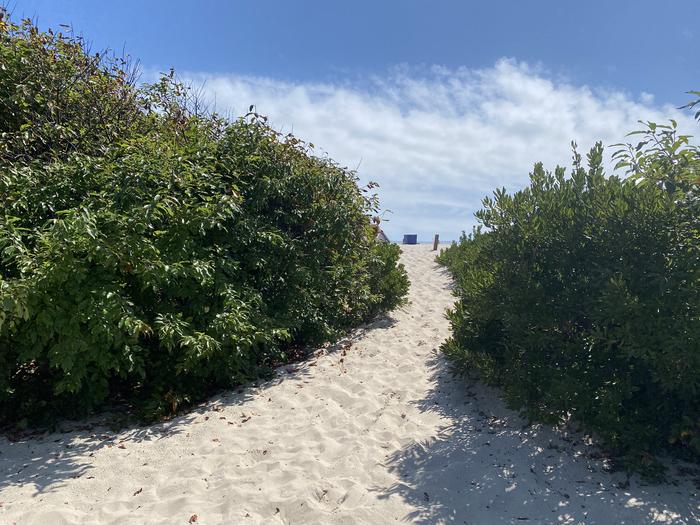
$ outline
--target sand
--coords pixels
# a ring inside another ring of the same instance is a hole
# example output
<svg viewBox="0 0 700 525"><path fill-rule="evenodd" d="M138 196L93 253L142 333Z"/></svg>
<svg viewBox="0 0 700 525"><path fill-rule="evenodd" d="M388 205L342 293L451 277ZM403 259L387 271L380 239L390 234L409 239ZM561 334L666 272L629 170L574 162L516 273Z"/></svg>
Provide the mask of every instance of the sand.
<svg viewBox="0 0 700 525"><path fill-rule="evenodd" d="M529 427L498 400L498 392L453 376L437 349L450 332L444 311L452 302L449 275L435 264L430 245L405 246L403 257L411 280L410 305L370 324L339 344L321 350L306 363L282 367L274 380L214 398L197 410L167 423L112 432L91 427L12 442L0 437L0 524L213 524L446 523L473 524L526 523L697 523L700 519L700 501L695 484L700 474L677 474L682 465L670 464L670 482L652 486L620 473L609 473L594 446L585 443L581 435L556 432L546 427Z"/></svg>

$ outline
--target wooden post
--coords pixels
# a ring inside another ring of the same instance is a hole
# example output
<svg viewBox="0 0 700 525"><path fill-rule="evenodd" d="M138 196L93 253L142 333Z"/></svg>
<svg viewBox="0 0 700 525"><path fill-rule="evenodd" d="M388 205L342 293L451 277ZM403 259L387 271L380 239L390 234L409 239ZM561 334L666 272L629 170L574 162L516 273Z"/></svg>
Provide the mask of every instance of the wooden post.
<svg viewBox="0 0 700 525"><path fill-rule="evenodd" d="M433 247L432 250L435 251L438 249L439 239L439 234L435 234L434 239Z"/></svg>

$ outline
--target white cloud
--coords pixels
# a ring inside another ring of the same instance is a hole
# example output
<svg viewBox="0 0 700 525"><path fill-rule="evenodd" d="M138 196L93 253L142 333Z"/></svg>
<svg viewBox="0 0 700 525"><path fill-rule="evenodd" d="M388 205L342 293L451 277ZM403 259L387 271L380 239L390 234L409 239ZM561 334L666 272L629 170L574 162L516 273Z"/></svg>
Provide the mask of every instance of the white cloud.
<svg viewBox="0 0 700 525"><path fill-rule="evenodd" d="M274 127L313 143L343 165L358 167L361 181L379 181L382 206L393 211L384 227L391 239L399 239L403 233L418 233L421 240L429 240L436 231L445 239L455 239L462 229L470 230L482 197L501 185L512 191L527 184L529 171L537 160L552 170L556 164L568 166L571 158L570 141L575 140L583 154L597 139L608 145L623 140L626 133L638 127L638 119L662 122L673 116L685 130L693 131L690 118L672 107L656 107L650 94L641 92L636 100L623 92L596 90L557 79L542 69L504 58L488 69L398 68L384 76L367 79L360 85L348 83L329 84L284 82L267 78L231 75L185 74L194 83L205 82L205 92L216 101L216 110L240 116L254 103L258 112L269 116Z"/></svg>

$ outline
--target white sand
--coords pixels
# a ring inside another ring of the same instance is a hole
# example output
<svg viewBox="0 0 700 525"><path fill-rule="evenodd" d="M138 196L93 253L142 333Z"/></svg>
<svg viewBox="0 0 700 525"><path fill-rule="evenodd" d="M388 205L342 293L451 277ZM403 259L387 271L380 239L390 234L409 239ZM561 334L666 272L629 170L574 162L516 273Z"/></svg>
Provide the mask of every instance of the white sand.
<svg viewBox="0 0 700 525"><path fill-rule="evenodd" d="M543 428L523 428L523 421L501 404L492 390L452 378L437 350L450 331L442 312L452 303L447 273L435 265L428 245L406 247L403 258L412 281L409 306L357 333L350 341L322 352L305 364L286 367L278 379L238 394L222 395L196 411L166 424L114 433L87 429L12 443L0 438L0 523L5 524L186 524L197 514L195 524L312 523L392 523L396 522L492 524L505 523L697 523L700 518L700 501L691 476L675 477L678 466L671 465L672 483L649 487L635 478L624 489L625 474L608 474L579 436L563 436Z"/></svg>

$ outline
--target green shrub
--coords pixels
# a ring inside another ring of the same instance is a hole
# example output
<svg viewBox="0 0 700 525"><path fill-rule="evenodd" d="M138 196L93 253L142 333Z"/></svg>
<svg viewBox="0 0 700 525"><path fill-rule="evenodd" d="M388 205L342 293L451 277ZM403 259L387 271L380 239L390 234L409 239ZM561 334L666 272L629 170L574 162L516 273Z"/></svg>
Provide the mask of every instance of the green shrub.
<svg viewBox="0 0 700 525"><path fill-rule="evenodd" d="M466 372L474 372L491 383L502 387L508 402L531 418L552 422L573 419L598 436L633 467L648 464L652 454L666 450L688 458L700 458L700 218L697 210L699 151L677 136L674 123L670 127L648 126L643 144L624 146L615 154L621 165L631 168L632 178L605 177L600 143L589 152L587 170L575 152L573 170L568 178L561 167L550 173L537 163L528 187L511 195L500 189L483 201L484 208L475 215L482 225L440 254L438 260L450 269L455 278L458 301L449 315L454 333L442 348Z"/></svg>
<svg viewBox="0 0 700 525"><path fill-rule="evenodd" d="M125 62L87 54L80 39L38 31L28 21L18 26L0 20L0 234L0 424L41 422L59 415L80 416L110 400L124 400L150 416L170 412L211 392L263 374L273 364L284 360L289 349L328 340L402 301L408 286L405 270L397 264L398 248L375 241L376 198L366 196L353 173L313 154L311 148L292 136L280 136L256 114L231 122L199 112L189 90L167 75L154 85L136 86Z"/></svg>

